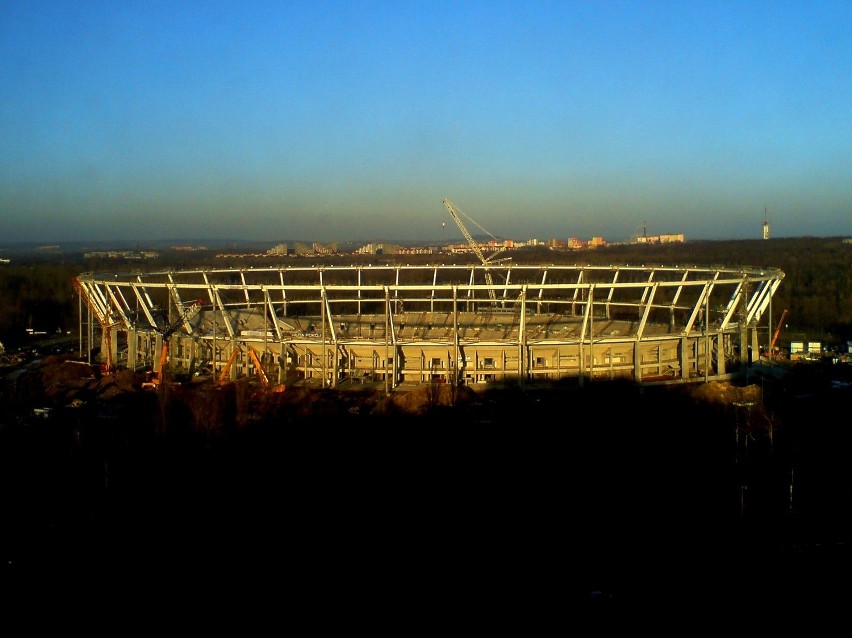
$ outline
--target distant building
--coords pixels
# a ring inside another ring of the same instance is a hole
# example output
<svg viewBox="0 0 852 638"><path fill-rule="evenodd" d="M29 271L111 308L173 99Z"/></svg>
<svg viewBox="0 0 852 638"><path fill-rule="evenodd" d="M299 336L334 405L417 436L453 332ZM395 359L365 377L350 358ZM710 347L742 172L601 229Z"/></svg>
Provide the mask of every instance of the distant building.
<svg viewBox="0 0 852 638"><path fill-rule="evenodd" d="M765 209L765 213L763 225L763 234L762 236L764 240L768 240L770 236L770 228L766 213L766 207Z"/></svg>
<svg viewBox="0 0 852 638"><path fill-rule="evenodd" d="M331 255L337 252L337 243L325 244L315 243L314 242L312 246L312 250L314 254L319 255Z"/></svg>
<svg viewBox="0 0 852 638"><path fill-rule="evenodd" d="M574 250L595 248L607 245L607 241L602 237L596 236L587 241L582 240L576 237L570 237L563 246Z"/></svg>
<svg viewBox="0 0 852 638"><path fill-rule="evenodd" d="M327 244L323 244L315 242L310 243L304 242L296 242L292 248L286 243L279 244L265 251L264 255L269 256L301 256L332 255L338 253L338 244L334 242Z"/></svg>
<svg viewBox="0 0 852 638"><path fill-rule="evenodd" d="M685 238L683 234L662 234L660 235L645 235L637 237L637 242L640 243L654 244L671 243L681 243L685 241Z"/></svg>
<svg viewBox="0 0 852 638"><path fill-rule="evenodd" d="M413 247L398 247L395 254L405 255L409 255L434 254L436 250L432 247L426 246L417 246Z"/></svg>
<svg viewBox="0 0 852 638"><path fill-rule="evenodd" d="M153 251L96 251L84 253L84 258L95 258L118 259L135 260L152 259L158 257L160 253Z"/></svg>
<svg viewBox="0 0 852 638"><path fill-rule="evenodd" d="M374 255L379 254L382 250L382 243L369 243L362 246L356 250L356 254L361 254Z"/></svg>
<svg viewBox="0 0 852 638"><path fill-rule="evenodd" d="M275 246L267 250L265 254L272 256L286 256L288 253L288 247L286 243L282 243Z"/></svg>

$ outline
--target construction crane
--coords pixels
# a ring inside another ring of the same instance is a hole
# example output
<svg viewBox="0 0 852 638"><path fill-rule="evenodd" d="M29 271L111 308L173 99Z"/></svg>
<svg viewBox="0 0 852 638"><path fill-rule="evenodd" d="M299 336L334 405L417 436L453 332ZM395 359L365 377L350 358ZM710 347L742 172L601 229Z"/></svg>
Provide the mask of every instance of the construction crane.
<svg viewBox="0 0 852 638"><path fill-rule="evenodd" d="M786 317L788 314L788 309L785 309L782 313L781 317L778 323L768 348L768 356L772 358L776 357L775 346L778 339Z"/></svg>
<svg viewBox="0 0 852 638"><path fill-rule="evenodd" d="M248 355L254 366L261 381L263 388L274 393L281 393L285 391L285 386L280 384L271 384L267 375L263 369L261 361L255 349L248 345L246 348ZM220 372L217 382L218 385L224 385L230 382L229 378L230 372L234 362L242 351L237 345L232 350L232 351L226 363Z"/></svg>
<svg viewBox="0 0 852 638"><path fill-rule="evenodd" d="M484 274L486 282L489 287L488 292L492 301L496 302L496 294L494 288L493 278L489 269L490 265L501 262L510 260L512 258L507 258L495 259L504 249L499 249L487 257L483 253L479 245L474 239L461 218L462 214L472 223L495 240L497 239L469 216L461 211L448 199L444 199L443 204L461 231L472 250L480 261L484 268Z"/></svg>
<svg viewBox="0 0 852 638"><path fill-rule="evenodd" d="M162 344L159 363L159 369L153 373L150 382L155 387L160 385L165 375L165 369L167 364L169 340L172 335L187 321L199 311L203 304L203 299L197 299L195 302L185 307L182 313L176 320L161 331L162 339Z"/></svg>
<svg viewBox="0 0 852 638"><path fill-rule="evenodd" d="M232 365L241 351L236 345L232 350L230 355L226 363L221 370L217 382L219 384L227 384L229 381L229 376Z"/></svg>
<svg viewBox="0 0 852 638"><path fill-rule="evenodd" d="M250 358L255 367L264 389L276 393L285 392L285 386L280 384L272 385L268 378L268 377L263 369L262 364L255 349L250 346L247 349Z"/></svg>

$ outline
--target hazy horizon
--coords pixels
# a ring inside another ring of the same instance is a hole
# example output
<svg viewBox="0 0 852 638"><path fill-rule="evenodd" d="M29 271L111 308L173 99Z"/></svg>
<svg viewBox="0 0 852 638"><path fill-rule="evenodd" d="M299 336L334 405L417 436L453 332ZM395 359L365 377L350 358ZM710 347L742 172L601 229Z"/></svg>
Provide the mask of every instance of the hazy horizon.
<svg viewBox="0 0 852 638"><path fill-rule="evenodd" d="M187 3L68 2L6 3L0 17L0 242L169 241L168 237L236 237L232 241L398 241L454 243L464 240L441 202L447 198L493 235L518 241L601 237L610 242L626 242L638 235L683 234L687 240L760 239L765 217L772 237L852 236L852 51L850 3L694 2L438 2Z"/></svg>

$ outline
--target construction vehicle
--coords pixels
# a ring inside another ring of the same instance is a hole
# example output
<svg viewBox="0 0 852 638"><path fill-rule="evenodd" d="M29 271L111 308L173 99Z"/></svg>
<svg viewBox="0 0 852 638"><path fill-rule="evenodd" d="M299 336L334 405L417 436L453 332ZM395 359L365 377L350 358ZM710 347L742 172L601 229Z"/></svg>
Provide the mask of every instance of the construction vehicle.
<svg viewBox="0 0 852 638"><path fill-rule="evenodd" d="M250 346L247 346L248 355L257 372L259 378L264 389L276 393L280 393L285 391L285 386L280 384L272 384L264 370L259 357L255 349ZM230 382L229 375L234 362L242 352L240 348L235 346L232 351L226 363L223 367L217 379L217 384L222 385L226 384Z"/></svg>
<svg viewBox="0 0 852 638"><path fill-rule="evenodd" d="M234 347L226 363L221 370L217 380L217 384L225 384L229 382L229 377L231 368L234 362L241 351L238 347Z"/></svg>
<svg viewBox="0 0 852 638"><path fill-rule="evenodd" d="M260 360L255 349L249 346L247 349L250 358L255 367L264 389L276 393L285 392L285 386L280 384L271 384L263 368Z"/></svg>
<svg viewBox="0 0 852 638"><path fill-rule="evenodd" d="M510 260L511 258L494 259L504 250L502 248L494 252L486 258L479 245L475 240L460 217L463 215L481 230L497 241L495 237L466 214L461 211L448 199L444 199L443 204L459 228L474 253L480 261L484 268L484 274L486 282L489 287L488 292L492 302L496 302L496 293L493 287L494 285L493 278L488 267L493 264Z"/></svg>
<svg viewBox="0 0 852 638"><path fill-rule="evenodd" d="M168 350L170 337L196 313L200 309L203 304L203 300L199 299L187 306L186 306L180 316L173 322L161 331L162 339L162 343L158 369L151 373L149 381L143 385L147 387L159 387L163 380L168 361Z"/></svg>
<svg viewBox="0 0 852 638"><path fill-rule="evenodd" d="M781 317L778 323L768 347L766 355L771 358L778 358L780 354L780 350L776 348L776 343L778 339L784 323L784 321L788 314L788 309L785 309L782 313Z"/></svg>

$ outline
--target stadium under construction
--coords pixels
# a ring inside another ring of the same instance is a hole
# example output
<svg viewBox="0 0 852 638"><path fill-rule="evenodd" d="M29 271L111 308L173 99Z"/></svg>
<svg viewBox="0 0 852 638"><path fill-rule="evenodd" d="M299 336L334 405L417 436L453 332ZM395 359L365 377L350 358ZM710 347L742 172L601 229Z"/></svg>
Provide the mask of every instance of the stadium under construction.
<svg viewBox="0 0 852 638"><path fill-rule="evenodd" d="M358 383L382 384L389 392L405 384L481 384L507 382L534 383L570 379L628 379L641 384L698 382L733 378L759 357L758 332L771 325L772 297L784 277L783 271L733 267L515 264L401 265L276 267L81 274L73 280L80 302L80 341L92 353L100 340L100 362L108 367L150 371L155 379L199 378L261 380L267 387L303 383L332 387Z"/></svg>

